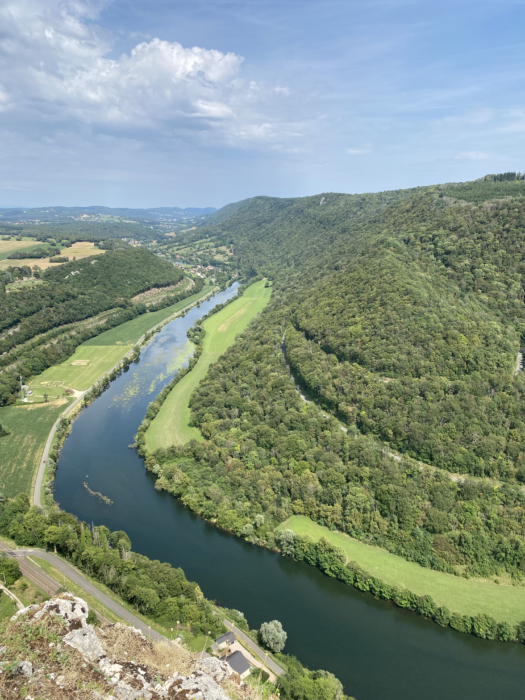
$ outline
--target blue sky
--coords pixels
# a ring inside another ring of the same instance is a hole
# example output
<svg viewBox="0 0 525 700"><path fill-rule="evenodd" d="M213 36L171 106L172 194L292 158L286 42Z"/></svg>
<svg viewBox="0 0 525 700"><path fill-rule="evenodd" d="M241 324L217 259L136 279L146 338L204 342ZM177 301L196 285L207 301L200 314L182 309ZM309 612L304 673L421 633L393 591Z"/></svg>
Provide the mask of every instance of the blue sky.
<svg viewBox="0 0 525 700"><path fill-rule="evenodd" d="M328 192L362 192L472 179L490 172L525 169L522 158L525 128L525 79L524 0L387 1L249 0L244 2L153 0L0 0L0 205L217 206L260 194L285 197Z"/></svg>

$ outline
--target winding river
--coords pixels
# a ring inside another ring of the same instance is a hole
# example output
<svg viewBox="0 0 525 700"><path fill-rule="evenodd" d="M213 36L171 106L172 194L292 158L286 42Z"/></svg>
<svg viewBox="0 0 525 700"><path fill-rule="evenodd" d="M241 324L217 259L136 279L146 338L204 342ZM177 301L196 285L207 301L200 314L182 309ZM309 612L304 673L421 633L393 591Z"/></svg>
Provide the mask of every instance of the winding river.
<svg viewBox="0 0 525 700"><path fill-rule="evenodd" d="M188 578L198 582L206 596L224 606L243 610L251 627L258 628L263 621L279 618L288 634L287 651L312 668L322 668L333 672L344 683L345 691L360 700L490 700L522 697L525 678L525 647L517 644L490 642L454 632L324 576L318 570L251 545L204 522L167 493L154 491L154 476L147 472L135 451L128 448L150 402L188 359L187 329L214 306L236 294L236 284L166 325L142 352L140 360L118 378L105 393L80 414L62 448L55 483L55 497L62 507L87 522L127 531L135 551L183 568ZM82 483L112 499L114 505L108 506L88 494Z"/></svg>

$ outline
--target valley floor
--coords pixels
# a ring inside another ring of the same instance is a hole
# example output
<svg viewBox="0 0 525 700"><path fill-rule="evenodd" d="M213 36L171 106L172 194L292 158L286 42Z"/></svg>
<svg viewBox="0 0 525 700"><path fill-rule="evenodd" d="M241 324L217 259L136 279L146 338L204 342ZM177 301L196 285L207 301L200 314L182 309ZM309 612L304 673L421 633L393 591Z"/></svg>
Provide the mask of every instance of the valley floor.
<svg viewBox="0 0 525 700"><path fill-rule="evenodd" d="M249 286L242 296L202 323L206 333L203 343L203 352L196 365L173 389L146 433L146 448L152 452L159 448L165 448L174 444L182 444L192 439L203 440L200 430L189 425L190 415L189 401L192 393L200 382L206 375L210 366L232 345L238 335L247 327L249 323L268 303L271 293L271 287L265 287L266 281L262 280Z"/></svg>
<svg viewBox="0 0 525 700"><path fill-rule="evenodd" d="M451 611L473 616L479 613L484 613L493 617L498 621L505 621L515 624L523 619L525 607L525 586L499 585L495 582L464 578L422 567L416 563L408 561L381 548L368 545L340 532L330 530L326 527L317 524L305 516L294 515L281 525L279 529L291 529L296 535L308 535L316 542L323 536L333 544L343 549L349 559L358 563L365 571L391 585L400 586L419 595L430 595L439 606L446 606Z"/></svg>

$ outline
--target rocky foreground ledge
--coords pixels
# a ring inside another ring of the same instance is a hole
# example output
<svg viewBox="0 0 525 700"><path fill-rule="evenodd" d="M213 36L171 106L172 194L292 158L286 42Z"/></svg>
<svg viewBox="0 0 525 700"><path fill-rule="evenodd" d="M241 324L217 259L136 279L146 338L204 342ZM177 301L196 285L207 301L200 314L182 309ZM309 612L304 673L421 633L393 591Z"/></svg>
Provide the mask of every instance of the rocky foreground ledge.
<svg viewBox="0 0 525 700"><path fill-rule="evenodd" d="M0 635L0 695L3 700L41 700L45 698L63 700L71 698L105 700L154 700L158 699L197 700L257 700L258 696L252 688L240 683L225 663L214 657L202 659L176 644L155 644L142 635L140 631L117 623L98 628L87 623L89 609L85 601L66 592L38 605L32 605L16 613Z"/></svg>

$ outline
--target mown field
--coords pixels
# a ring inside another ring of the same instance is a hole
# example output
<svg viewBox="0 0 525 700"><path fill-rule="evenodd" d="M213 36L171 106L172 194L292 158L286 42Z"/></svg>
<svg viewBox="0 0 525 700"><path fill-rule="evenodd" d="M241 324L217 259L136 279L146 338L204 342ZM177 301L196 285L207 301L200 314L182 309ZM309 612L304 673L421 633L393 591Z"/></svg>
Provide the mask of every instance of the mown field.
<svg viewBox="0 0 525 700"><path fill-rule="evenodd" d="M138 317L133 320L112 329L90 340L83 344L84 346L97 345L95 346L112 345L131 345L138 341L140 337L156 325L175 313L195 302L210 292L211 286L205 285L202 291L175 304L155 312L149 312Z"/></svg>
<svg viewBox="0 0 525 700"><path fill-rule="evenodd" d="M249 323L267 304L271 295L271 288L266 288L264 280L250 286L242 296L208 319L203 323L206 333L203 345L203 352L197 364L175 387L168 397L146 433L146 445L149 451L175 444L181 444L193 439L202 440L201 431L189 425L190 414L189 401L191 395L201 380L206 376L208 369L233 343L237 335L245 329Z"/></svg>
<svg viewBox="0 0 525 700"><path fill-rule="evenodd" d="M31 384L31 389L35 390L40 389L70 388L82 391L87 389L102 375L120 361L131 348L132 344L114 346L108 345L100 346L88 346L82 345L77 348L75 352L65 363L51 367L35 378Z"/></svg>
<svg viewBox="0 0 525 700"><path fill-rule="evenodd" d="M446 606L449 610L469 615L484 613L492 616L498 621L507 621L513 624L525 619L525 587L506 585L459 577L422 567L415 563L407 561L380 548L367 545L340 532L334 532L314 522L305 516L293 516L280 525L280 529L290 529L299 535L309 535L315 542L323 537L344 550L349 559L355 561L369 573L391 585L402 586L418 595L430 595L439 606Z"/></svg>
<svg viewBox="0 0 525 700"><path fill-rule="evenodd" d="M35 238L23 238L22 241L11 240L7 241L0 240L0 261L5 260L10 253L17 251L22 251L25 249L31 250L31 251L43 246L47 246L47 244L40 242L35 242Z"/></svg>
<svg viewBox="0 0 525 700"><path fill-rule="evenodd" d="M70 400L63 398L53 402L36 404L5 407L0 408L0 424L10 431L10 435L0 438L0 489L5 497L13 497L22 492L30 494L33 477L40 462L47 437L55 421L67 406Z"/></svg>
<svg viewBox="0 0 525 700"><path fill-rule="evenodd" d="M151 313L147 313L91 339L78 347L73 355L62 364L51 367L35 378L31 384L31 389L35 392L35 396L41 396L46 390L51 395L67 388L83 391L89 388L106 372L119 362L140 338L146 332L154 326L178 311L192 303L211 290L206 285L202 292L164 309Z"/></svg>
<svg viewBox="0 0 525 700"><path fill-rule="evenodd" d="M64 249L59 255L68 257L71 262L75 256L77 260L91 256L105 253L105 250L95 248L94 243L88 242L77 242L70 247ZM37 266L42 270L52 267L56 267L64 263L51 263L48 258L27 258L15 260L3 259L0 255L0 270L4 270L13 265L20 266L27 266L32 267ZM17 242L19 247L22 244ZM10 252L17 249L13 248Z"/></svg>

